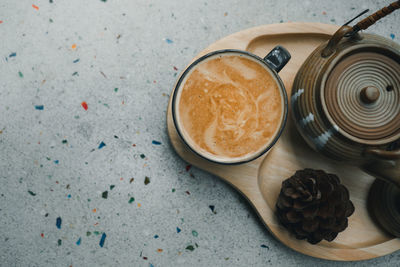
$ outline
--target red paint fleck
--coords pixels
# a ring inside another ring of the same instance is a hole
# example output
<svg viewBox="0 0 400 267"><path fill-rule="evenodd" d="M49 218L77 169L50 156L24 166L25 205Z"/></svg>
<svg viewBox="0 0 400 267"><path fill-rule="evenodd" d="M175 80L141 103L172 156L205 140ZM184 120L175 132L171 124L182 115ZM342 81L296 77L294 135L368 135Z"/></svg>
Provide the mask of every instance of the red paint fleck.
<svg viewBox="0 0 400 267"><path fill-rule="evenodd" d="M42 233L41 232L41 237L44 238L44 234Z"/></svg>
<svg viewBox="0 0 400 267"><path fill-rule="evenodd" d="M96 226L99 224L99 223L98 222L93 225Z"/></svg>
<svg viewBox="0 0 400 267"><path fill-rule="evenodd" d="M324 11L321 13L324 15L328 14Z"/></svg>
<svg viewBox="0 0 400 267"><path fill-rule="evenodd" d="M190 195L190 192L188 191L186 191L186 194Z"/></svg>
<svg viewBox="0 0 400 267"><path fill-rule="evenodd" d="M86 110L88 110L88 105L84 100L81 104L82 107Z"/></svg>
<svg viewBox="0 0 400 267"><path fill-rule="evenodd" d="M122 105L126 104L124 103L126 102L122 101Z"/></svg>
<svg viewBox="0 0 400 267"><path fill-rule="evenodd" d="M143 257L144 261L145 260L149 259L147 257Z"/></svg>
<svg viewBox="0 0 400 267"><path fill-rule="evenodd" d="M156 80L153 80L153 83L156 83Z"/></svg>
<svg viewBox="0 0 400 267"><path fill-rule="evenodd" d="M132 144L133 147L136 147L136 144Z"/></svg>
<svg viewBox="0 0 400 267"><path fill-rule="evenodd" d="M173 67L173 68L176 72L178 69L178 68L174 66Z"/></svg>
<svg viewBox="0 0 400 267"><path fill-rule="evenodd" d="M39 10L39 7L33 4L32 3L32 7L37 10Z"/></svg>
<svg viewBox="0 0 400 267"><path fill-rule="evenodd" d="M0 24L4 22L0 20Z"/></svg>
<svg viewBox="0 0 400 267"><path fill-rule="evenodd" d="M123 177L122 178L121 176L120 181L123 181Z"/></svg>
<svg viewBox="0 0 400 267"><path fill-rule="evenodd" d="M192 166L191 165L187 165L185 168L187 172L191 169Z"/></svg>

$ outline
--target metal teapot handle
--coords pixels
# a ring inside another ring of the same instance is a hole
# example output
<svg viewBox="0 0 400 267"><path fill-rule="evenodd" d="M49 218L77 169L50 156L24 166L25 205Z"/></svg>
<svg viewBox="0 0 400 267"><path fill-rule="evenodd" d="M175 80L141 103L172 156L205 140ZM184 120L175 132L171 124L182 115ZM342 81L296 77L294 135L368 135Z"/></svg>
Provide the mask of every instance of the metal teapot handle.
<svg viewBox="0 0 400 267"><path fill-rule="evenodd" d="M335 33L329 41L327 45L322 51L321 56L323 57L327 57L331 55L335 52L337 46L340 41L344 36L349 37L354 36L358 31L367 29L368 27L372 25L377 21L393 12L395 10L400 8L400 0L399 0L392 3L388 6L383 8L369 16L359 22L352 27L346 25L366 12L367 10L361 13L351 20L344 25L337 31Z"/></svg>
<svg viewBox="0 0 400 267"><path fill-rule="evenodd" d="M321 55L323 57L327 57L331 55L335 52L337 46L343 37L347 34L352 32L353 30L353 28L349 26L342 26L342 27L338 29L329 41L325 48L322 50Z"/></svg>

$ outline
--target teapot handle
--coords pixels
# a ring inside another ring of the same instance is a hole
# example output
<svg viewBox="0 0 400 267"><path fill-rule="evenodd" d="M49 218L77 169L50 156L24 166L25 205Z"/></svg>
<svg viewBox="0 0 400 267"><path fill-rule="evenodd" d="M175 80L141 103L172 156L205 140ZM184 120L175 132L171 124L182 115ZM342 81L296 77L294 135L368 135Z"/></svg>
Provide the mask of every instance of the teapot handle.
<svg viewBox="0 0 400 267"><path fill-rule="evenodd" d="M353 30L353 28L349 26L343 26L337 30L329 41L325 48L322 50L321 55L323 58L328 57L334 53L338 44L345 35L351 33Z"/></svg>
<svg viewBox="0 0 400 267"><path fill-rule="evenodd" d="M387 151L379 149L374 148L370 148L365 151L366 154L372 155L376 157L377 159L362 166L361 167L364 171L384 180L391 182L395 184L400 188L400 149L395 150L391 151Z"/></svg>

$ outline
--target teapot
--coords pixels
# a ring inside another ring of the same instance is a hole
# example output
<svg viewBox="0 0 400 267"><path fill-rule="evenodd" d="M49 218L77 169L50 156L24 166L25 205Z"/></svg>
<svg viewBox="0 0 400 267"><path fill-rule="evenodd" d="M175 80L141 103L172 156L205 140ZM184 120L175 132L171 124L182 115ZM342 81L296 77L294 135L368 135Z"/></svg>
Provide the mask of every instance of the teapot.
<svg viewBox="0 0 400 267"><path fill-rule="evenodd" d="M379 19L400 8L400 1L396 1L351 27L346 24L337 30L330 40L317 47L306 60L298 71L294 81L291 98L292 116L296 126L305 141L315 150L332 159L359 166L366 171L377 177L391 182L400 187L400 45L386 38L373 34L360 33L359 31L367 28ZM400 236L400 222L396 227L395 235ZM400 211L396 208L397 216L400 221Z"/></svg>

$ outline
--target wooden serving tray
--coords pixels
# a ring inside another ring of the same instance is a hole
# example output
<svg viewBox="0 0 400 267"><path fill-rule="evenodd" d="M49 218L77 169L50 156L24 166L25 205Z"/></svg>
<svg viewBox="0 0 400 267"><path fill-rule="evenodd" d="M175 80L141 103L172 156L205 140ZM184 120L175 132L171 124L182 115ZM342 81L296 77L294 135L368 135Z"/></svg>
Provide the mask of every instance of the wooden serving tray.
<svg viewBox="0 0 400 267"><path fill-rule="evenodd" d="M243 194L253 206L264 223L273 235L287 246L301 253L322 259L346 261L365 260L385 255L400 249L400 240L385 233L376 226L368 214L366 207L367 195L374 178L356 167L343 165L326 158L310 149L297 132L291 118L289 105L289 117L284 131L279 140L268 154L248 163L239 165L222 165L210 162L195 155L182 141L177 133L172 118L171 109L172 91L167 114L167 123L170 140L177 153L186 161L221 178L230 184ZM323 241L313 246L306 241L298 240L287 232L278 222L274 214L275 210L275 205L283 180L293 175L295 170L306 168L320 169L337 174L350 191L350 197L355 206L355 212L349 219L349 227L332 242ZM215 50L231 48L249 51L263 58L275 45L282 45L291 53L292 58L279 74L285 84L290 104L291 87L296 74L303 62L314 49L329 38L337 30L339 26L317 23L282 23L251 28L228 36L214 43L199 54L196 58Z"/></svg>

